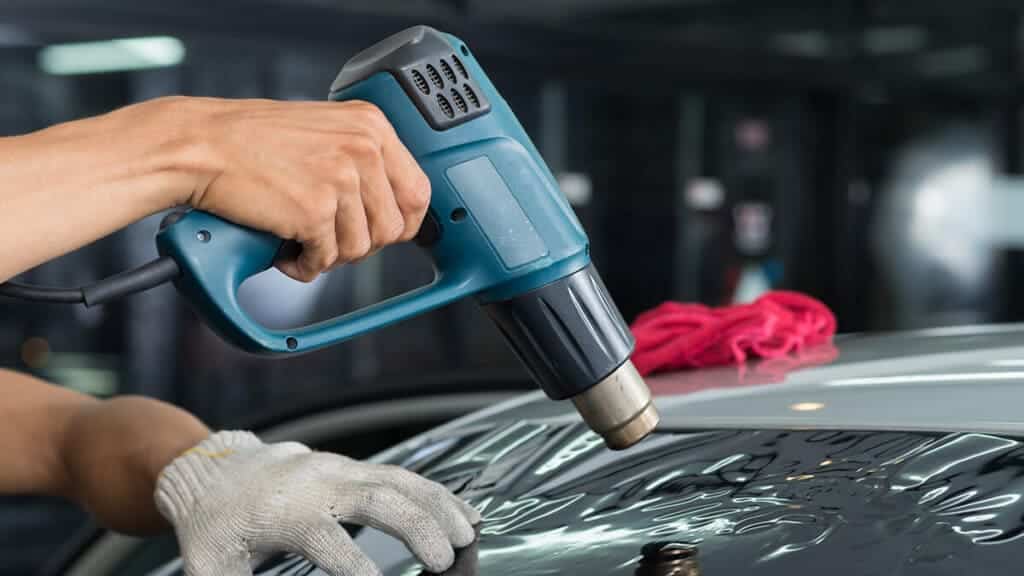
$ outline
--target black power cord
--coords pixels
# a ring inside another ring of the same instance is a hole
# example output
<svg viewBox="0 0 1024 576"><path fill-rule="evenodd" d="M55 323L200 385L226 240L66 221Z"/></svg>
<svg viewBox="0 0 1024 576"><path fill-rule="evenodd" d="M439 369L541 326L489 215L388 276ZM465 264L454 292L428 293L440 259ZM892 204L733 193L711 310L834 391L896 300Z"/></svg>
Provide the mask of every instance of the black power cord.
<svg viewBox="0 0 1024 576"><path fill-rule="evenodd" d="M57 288L10 282L0 284L0 296L31 301L53 303L81 303L88 307L101 305L124 296L144 291L177 278L181 273L178 264L170 257L162 257L139 267L101 280L93 284L79 288Z"/></svg>

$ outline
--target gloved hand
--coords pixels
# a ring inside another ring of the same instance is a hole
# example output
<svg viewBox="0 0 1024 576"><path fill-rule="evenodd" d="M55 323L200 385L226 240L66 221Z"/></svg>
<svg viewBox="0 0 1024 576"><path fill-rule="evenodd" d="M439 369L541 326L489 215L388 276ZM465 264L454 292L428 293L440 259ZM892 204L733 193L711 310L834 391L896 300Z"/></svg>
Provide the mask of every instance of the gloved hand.
<svg viewBox="0 0 1024 576"><path fill-rule="evenodd" d="M399 467L364 463L331 453L315 452L296 442L264 444L251 432L217 432L175 460L160 473L155 492L156 506L175 528L188 576L249 576L254 565L280 551L300 554L333 576L358 576L380 574L379 569L360 551L338 522L343 521L377 528L401 539L428 569L438 573L450 567L454 560L453 547L467 547L475 538L473 526L481 520L477 511L440 485Z"/></svg>

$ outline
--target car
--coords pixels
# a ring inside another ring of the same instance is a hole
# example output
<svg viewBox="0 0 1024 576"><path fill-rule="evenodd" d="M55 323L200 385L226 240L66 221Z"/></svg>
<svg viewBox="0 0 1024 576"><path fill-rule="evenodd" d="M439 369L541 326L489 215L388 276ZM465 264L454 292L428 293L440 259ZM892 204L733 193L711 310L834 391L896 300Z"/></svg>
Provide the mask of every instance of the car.
<svg viewBox="0 0 1024 576"><path fill-rule="evenodd" d="M937 329L906 333L845 336L787 359L659 375L648 379L663 419L653 434L629 450L610 452L569 407L533 392L475 412L407 440L371 458L377 462L399 464L445 484L482 511L478 542L459 553L451 574L514 575L781 575L830 573L836 575L1018 574L1024 553L1024 418L1020 400L1024 387L1024 325ZM422 569L401 543L373 529L360 529L355 539L388 575L417 575ZM322 574L300 557L281 555L256 568L259 575ZM150 576L182 575L179 561L171 561Z"/></svg>

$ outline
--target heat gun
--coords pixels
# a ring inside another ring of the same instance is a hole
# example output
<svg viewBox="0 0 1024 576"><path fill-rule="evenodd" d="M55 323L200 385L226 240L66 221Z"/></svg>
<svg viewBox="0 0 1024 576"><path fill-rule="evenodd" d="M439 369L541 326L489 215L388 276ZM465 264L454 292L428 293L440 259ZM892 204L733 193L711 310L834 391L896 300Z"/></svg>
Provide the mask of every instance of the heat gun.
<svg viewBox="0 0 1024 576"><path fill-rule="evenodd" d="M635 342L590 260L587 237L551 173L520 124L462 40L423 25L397 33L354 56L343 67L330 89L330 100L364 100L379 106L432 182L430 209L417 239L432 259L436 276L432 283L376 304L316 324L289 330L270 330L251 319L238 303L237 290L246 279L271 267L284 242L273 235L243 227L198 210L167 218L156 238L163 265L152 267L148 283L131 276L127 284L149 285L172 274L177 287L212 328L233 344L256 354L297 354L337 343L470 296L484 308L550 399L571 399L587 424L612 448L626 448L646 436L659 421L648 388L629 359ZM106 300L102 287L93 291L92 301Z"/></svg>

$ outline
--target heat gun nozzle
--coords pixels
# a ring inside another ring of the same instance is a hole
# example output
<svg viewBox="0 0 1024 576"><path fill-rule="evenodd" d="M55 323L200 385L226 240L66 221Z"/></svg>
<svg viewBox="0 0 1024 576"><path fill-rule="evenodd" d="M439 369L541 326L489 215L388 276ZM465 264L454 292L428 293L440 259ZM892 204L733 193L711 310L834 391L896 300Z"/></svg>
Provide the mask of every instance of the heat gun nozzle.
<svg viewBox="0 0 1024 576"><path fill-rule="evenodd" d="M649 434L659 422L659 415L653 403L649 389L631 361L627 361L597 384L572 398L575 407L589 427L603 438L609 448L615 450L625 449L637 443Z"/></svg>

